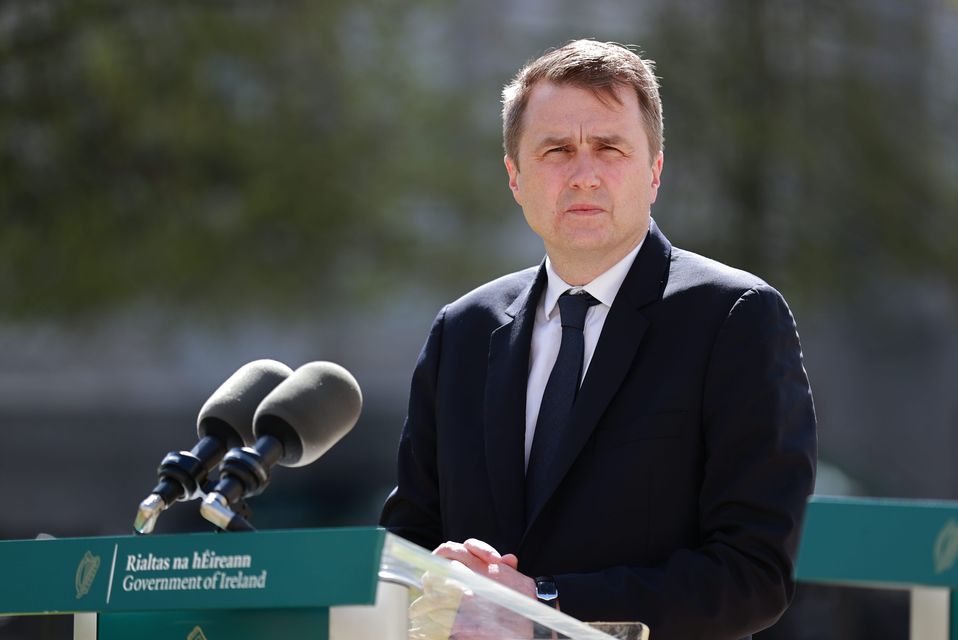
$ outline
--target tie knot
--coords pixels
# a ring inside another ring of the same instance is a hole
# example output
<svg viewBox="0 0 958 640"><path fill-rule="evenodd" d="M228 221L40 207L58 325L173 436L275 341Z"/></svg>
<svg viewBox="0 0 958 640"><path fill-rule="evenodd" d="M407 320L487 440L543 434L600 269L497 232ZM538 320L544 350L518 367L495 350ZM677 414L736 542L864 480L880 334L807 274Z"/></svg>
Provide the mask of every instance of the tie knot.
<svg viewBox="0 0 958 640"><path fill-rule="evenodd" d="M580 293L571 293L571 290L564 293L559 297L558 302L562 327L571 327L581 331L584 326L585 317L589 308L600 302L582 289Z"/></svg>

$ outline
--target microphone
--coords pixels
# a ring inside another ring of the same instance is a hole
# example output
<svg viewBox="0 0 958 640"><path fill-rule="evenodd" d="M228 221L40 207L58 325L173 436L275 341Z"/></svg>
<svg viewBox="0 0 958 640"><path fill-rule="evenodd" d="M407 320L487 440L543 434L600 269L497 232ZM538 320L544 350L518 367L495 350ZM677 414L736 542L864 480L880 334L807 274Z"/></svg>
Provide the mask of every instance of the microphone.
<svg viewBox="0 0 958 640"><path fill-rule="evenodd" d="M209 473L222 459L227 450L253 441L253 421L256 409L262 400L292 373L292 369L282 363L267 358L245 364L232 375L209 397L198 414L197 425L198 443L189 451L169 452L162 461L157 472L159 482L148 497L140 503L134 523L136 533L147 534L152 532L160 514L175 501L191 500L200 496Z"/></svg>
<svg viewBox="0 0 958 640"><path fill-rule="evenodd" d="M350 431L358 419L362 408L362 395L356 379L344 368L331 362L312 362L302 366L268 394L257 409L253 423L253 433L257 439L253 447L232 448L223 459L219 481L202 502L200 511L204 518L223 530L252 530L252 526L230 507L243 498L257 495L265 489L270 479L270 469L277 464L288 467L300 467L314 462Z"/></svg>

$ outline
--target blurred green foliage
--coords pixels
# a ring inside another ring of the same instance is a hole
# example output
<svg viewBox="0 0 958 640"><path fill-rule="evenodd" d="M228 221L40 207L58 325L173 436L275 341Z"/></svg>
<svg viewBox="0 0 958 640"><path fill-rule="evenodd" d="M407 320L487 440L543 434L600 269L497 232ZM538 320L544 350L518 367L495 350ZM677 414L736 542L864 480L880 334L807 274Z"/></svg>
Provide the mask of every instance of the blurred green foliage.
<svg viewBox="0 0 958 640"><path fill-rule="evenodd" d="M503 222L519 215L504 185L496 117L498 88L522 61L581 32L571 23L525 41L507 14L498 17L499 32L469 36L484 43L479 60L455 41L470 26L467 7L430 0L408 3L387 0L254 2L6 0L0 13L0 316L59 317L141 303L226 314L242 306L280 309L313 307L327 300L361 304L404 282L457 292L513 267L498 249ZM665 186L654 213L676 243L757 272L788 291L811 297L849 288L875 273L934 274L958 285L958 183L954 93L941 90L956 83L937 66L927 4L798 2L652 2L643 25L623 23L608 38L641 43L663 78L667 138Z"/></svg>
<svg viewBox="0 0 958 640"><path fill-rule="evenodd" d="M0 210L2 216L0 292L5 315L53 315L90 311L132 302L232 311L243 305L309 306L333 299L362 300L398 279L429 278L434 284L466 275L484 261L482 253L433 241L429 229L467 239L471 227L505 209L505 193L489 193L490 179L469 165L484 151L496 158L499 138L472 125L461 87L435 82L409 50L423 5L413 10L391 2L354 3L343 0L289 3L153 1L123 2L41 2L21 0L4 5L6 32L0 40Z"/></svg>
<svg viewBox="0 0 958 640"><path fill-rule="evenodd" d="M671 211L678 219L691 218L704 224L686 230L687 242L727 262L753 269L784 289L809 299L849 291L866 282L891 276L944 278L958 288L958 151L957 94L951 89L958 81L951 40L936 41L934 3L864 2L827 3L750 0L710 4L682 1L664 4L646 46L660 61L668 134L664 202L690 200L711 210L709 216L691 215L677 207ZM668 184L669 156L689 164L686 183ZM697 198L684 195L688 190L704 192Z"/></svg>

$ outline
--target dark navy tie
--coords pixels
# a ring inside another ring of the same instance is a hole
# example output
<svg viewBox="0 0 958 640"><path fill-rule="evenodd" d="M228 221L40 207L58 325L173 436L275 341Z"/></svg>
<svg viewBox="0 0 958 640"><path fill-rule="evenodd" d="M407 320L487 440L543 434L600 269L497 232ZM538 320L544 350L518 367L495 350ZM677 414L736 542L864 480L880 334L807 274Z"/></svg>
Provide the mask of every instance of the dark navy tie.
<svg viewBox="0 0 958 640"><path fill-rule="evenodd" d="M560 349L544 391L537 419L526 475L526 517L531 517L546 498L548 472L569 419L578 389L583 365L584 351L583 327L588 309L599 302L583 290L575 295L568 291L560 296L558 300L562 330Z"/></svg>

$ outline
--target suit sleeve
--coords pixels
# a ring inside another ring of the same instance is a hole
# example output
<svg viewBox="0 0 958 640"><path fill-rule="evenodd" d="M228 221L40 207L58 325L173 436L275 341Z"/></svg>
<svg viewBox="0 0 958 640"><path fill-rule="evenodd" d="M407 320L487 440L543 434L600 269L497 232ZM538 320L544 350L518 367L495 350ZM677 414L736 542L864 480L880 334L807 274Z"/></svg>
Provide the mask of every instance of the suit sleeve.
<svg viewBox="0 0 958 640"><path fill-rule="evenodd" d="M648 624L655 640L706 638L735 639L774 624L786 607L794 592L793 567L806 500L813 487L816 450L815 415L794 320L784 300L773 288L763 285L746 291L732 306L715 339L706 373L702 403L702 434L706 455L699 505L700 546L676 551L661 566L614 566L598 572L555 576L563 610L583 620L612 619L640 620Z"/></svg>
<svg viewBox="0 0 958 640"><path fill-rule="evenodd" d="M446 311L445 306L436 317L420 355L413 375L407 417L401 434L398 452L398 484L386 500L380 519L380 526L431 551L443 542L436 451L435 399L444 320Z"/></svg>

